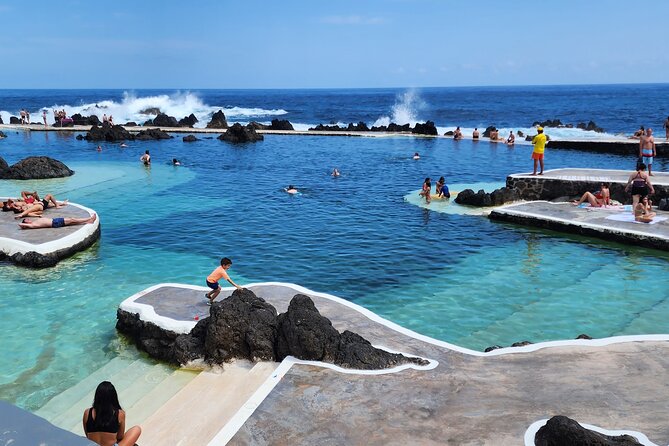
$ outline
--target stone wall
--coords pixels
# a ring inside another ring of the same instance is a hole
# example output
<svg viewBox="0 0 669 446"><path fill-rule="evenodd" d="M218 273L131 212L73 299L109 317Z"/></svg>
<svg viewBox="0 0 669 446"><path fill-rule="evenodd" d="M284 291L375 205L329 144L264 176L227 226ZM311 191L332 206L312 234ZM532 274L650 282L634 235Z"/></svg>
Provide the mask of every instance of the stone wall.
<svg viewBox="0 0 669 446"><path fill-rule="evenodd" d="M622 141L618 142L604 141L566 141L552 140L547 143L547 148L566 149L588 151L603 153L627 154L637 156L639 152L639 140ZM663 157L669 155L669 144L656 144L656 148L657 156Z"/></svg>
<svg viewBox="0 0 669 446"><path fill-rule="evenodd" d="M601 181L582 181L554 179L540 176L530 177L516 177L508 176L506 182L506 186L510 188L514 188L519 192L520 199L529 201L536 200L545 200L549 201L561 198L564 199L576 197L580 197L584 192L588 191L592 192L600 189ZM631 203L631 196L624 189L626 183L618 183L612 182L610 185L611 198L625 204ZM661 199L669 197L669 187L660 185L654 185L655 190L655 194L650 197L656 206Z"/></svg>

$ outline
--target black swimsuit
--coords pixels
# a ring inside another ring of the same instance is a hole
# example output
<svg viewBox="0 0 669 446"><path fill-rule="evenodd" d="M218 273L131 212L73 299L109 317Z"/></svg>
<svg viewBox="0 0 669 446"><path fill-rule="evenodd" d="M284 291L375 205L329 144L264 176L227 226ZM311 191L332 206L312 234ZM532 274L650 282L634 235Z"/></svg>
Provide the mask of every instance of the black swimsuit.
<svg viewBox="0 0 669 446"><path fill-rule="evenodd" d="M632 182L631 195L639 195L643 196L648 195L648 188L647 184L646 179L641 177L637 171L637 175Z"/></svg>
<svg viewBox="0 0 669 446"><path fill-rule="evenodd" d="M116 412L111 423L107 425L102 425L104 424L98 422L98 420L93 418L93 408L90 408L87 421L86 422L86 429L87 433L100 432L117 433L120 427L118 419L118 415Z"/></svg>

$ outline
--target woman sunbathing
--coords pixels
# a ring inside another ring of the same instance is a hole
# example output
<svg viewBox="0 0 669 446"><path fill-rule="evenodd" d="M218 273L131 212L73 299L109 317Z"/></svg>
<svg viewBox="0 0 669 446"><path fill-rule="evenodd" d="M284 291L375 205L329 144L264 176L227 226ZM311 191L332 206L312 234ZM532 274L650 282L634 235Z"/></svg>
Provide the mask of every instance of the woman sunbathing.
<svg viewBox="0 0 669 446"><path fill-rule="evenodd" d="M644 196L634 209L635 221L646 223L650 223L656 215L656 213L652 211L652 202L648 198L648 196Z"/></svg>
<svg viewBox="0 0 669 446"><path fill-rule="evenodd" d="M601 186L600 191L595 192L594 194L590 192L585 192L582 196L579 201L572 201L573 205L577 206L587 201L589 202L592 207L599 207L611 205L609 185L608 183L602 183Z"/></svg>
<svg viewBox="0 0 669 446"><path fill-rule="evenodd" d="M41 216L43 211L49 208L60 208L66 206L68 203L68 201L58 202L53 195L47 194L42 200L35 201L31 204L26 203L21 209L21 212L14 218L19 219L28 216L34 217L37 216Z"/></svg>

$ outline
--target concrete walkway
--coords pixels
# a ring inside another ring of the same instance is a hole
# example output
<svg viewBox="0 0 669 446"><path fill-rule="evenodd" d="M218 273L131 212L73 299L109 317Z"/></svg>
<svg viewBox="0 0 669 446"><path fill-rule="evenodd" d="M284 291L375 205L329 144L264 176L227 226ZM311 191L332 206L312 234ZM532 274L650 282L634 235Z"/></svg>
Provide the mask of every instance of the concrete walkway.
<svg viewBox="0 0 669 446"><path fill-rule="evenodd" d="M249 286L255 293L275 306L279 312L285 311L292 296L299 292L310 295L318 308L340 331L348 329L358 333L377 346L430 359L434 367L422 370L409 369L374 375L349 370L344 372L319 364L289 364L283 372L270 378L246 404L254 410L242 411L208 444L260 445L299 444L441 445L445 444L522 445L525 432L535 421L559 414L608 429L629 429L642 432L659 445L669 443L669 427L664 417L669 399L669 336L661 335L555 342L497 350L490 353L475 352L419 335L395 325L362 308L336 297L310 291L295 285L270 283ZM150 288L121 304L147 308L150 301L157 305L152 311L145 311L143 317L164 318L161 296L172 295L169 309L172 322L194 323L193 314L198 312L205 288L173 284ZM179 295L183 304L180 316L175 302ZM219 300L232 292L225 289Z"/></svg>

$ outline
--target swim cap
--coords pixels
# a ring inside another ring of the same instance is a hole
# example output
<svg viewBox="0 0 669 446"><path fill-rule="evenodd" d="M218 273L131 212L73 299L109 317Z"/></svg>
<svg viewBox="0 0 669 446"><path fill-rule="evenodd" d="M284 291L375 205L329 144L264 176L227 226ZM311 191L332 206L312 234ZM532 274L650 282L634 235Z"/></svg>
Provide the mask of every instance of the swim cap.
<svg viewBox="0 0 669 446"><path fill-rule="evenodd" d="M537 129L537 131L542 132L543 131L543 127L539 126Z"/></svg>

